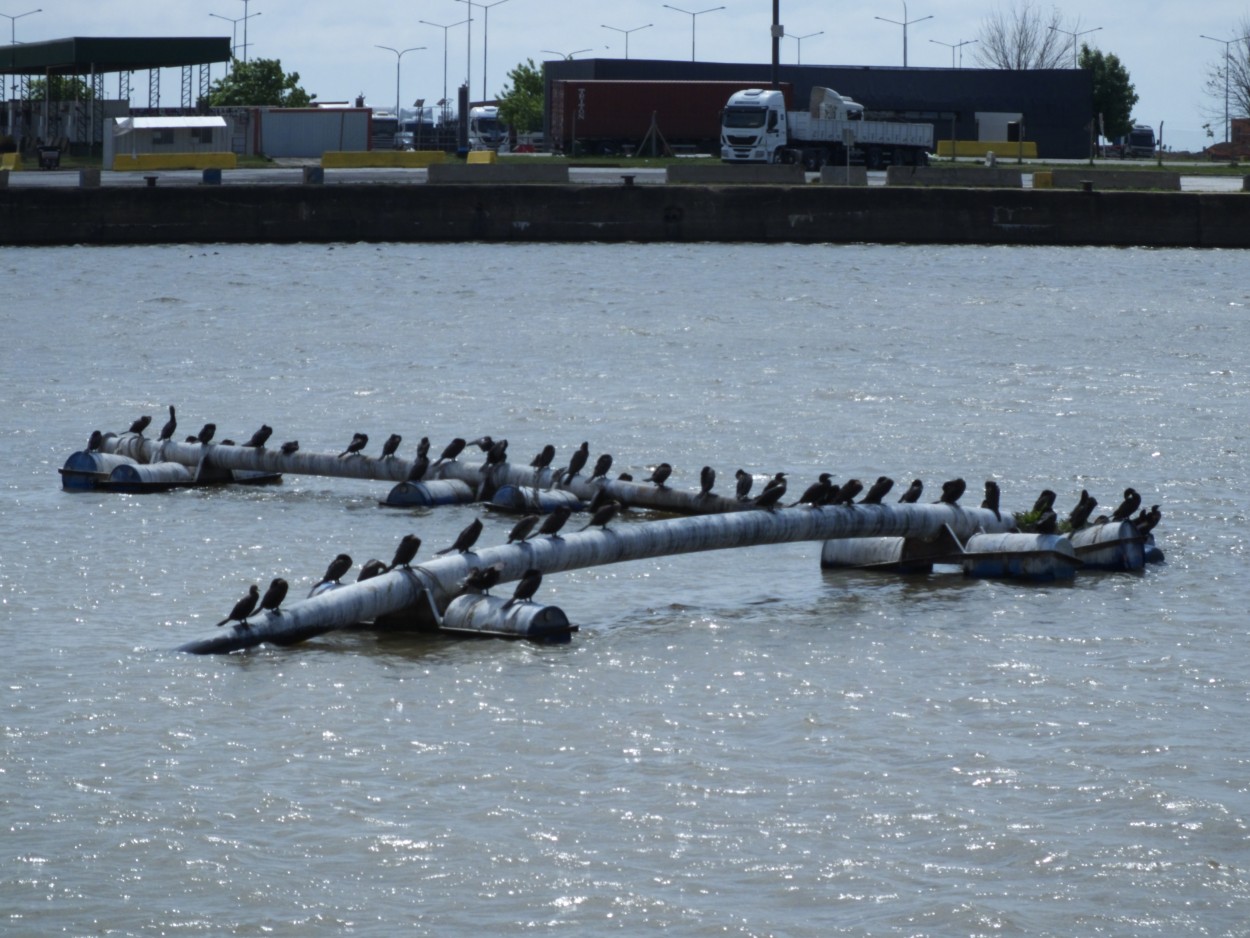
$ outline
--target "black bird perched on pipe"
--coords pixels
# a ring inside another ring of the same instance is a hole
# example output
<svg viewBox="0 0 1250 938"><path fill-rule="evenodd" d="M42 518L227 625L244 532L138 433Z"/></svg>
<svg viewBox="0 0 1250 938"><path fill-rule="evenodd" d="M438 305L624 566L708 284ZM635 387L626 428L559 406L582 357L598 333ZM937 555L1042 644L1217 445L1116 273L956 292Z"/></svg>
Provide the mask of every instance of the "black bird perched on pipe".
<svg viewBox="0 0 1250 938"><path fill-rule="evenodd" d="M755 498L753 503L756 508L761 508L772 512L776 505L785 494L787 487L785 473L777 473L769 482L759 496Z"/></svg>
<svg viewBox="0 0 1250 938"><path fill-rule="evenodd" d="M347 553L340 553L329 564L322 578L314 585L314 589L326 583L338 583L345 574L349 571L353 564L352 558Z"/></svg>
<svg viewBox="0 0 1250 938"><path fill-rule="evenodd" d="M452 440L444 449L434 465L437 466L446 461L454 461L463 451L466 445L466 441L462 438L457 437Z"/></svg>
<svg viewBox="0 0 1250 938"><path fill-rule="evenodd" d="M290 456L299 450L299 444L298 440L284 442L280 448L281 455Z"/></svg>
<svg viewBox="0 0 1250 938"><path fill-rule="evenodd" d="M662 462L654 469L649 477L643 481L646 483L654 483L657 487L662 489L666 487L665 483L672 473L672 466L666 462Z"/></svg>
<svg viewBox="0 0 1250 938"><path fill-rule="evenodd" d="M273 428L267 425L262 425L243 446L255 448L263 448L265 444L273 432Z"/></svg>
<svg viewBox="0 0 1250 938"><path fill-rule="evenodd" d="M201 429L194 440L202 445L210 443L216 431L216 427L215 423L206 423Z"/></svg>
<svg viewBox="0 0 1250 938"><path fill-rule="evenodd" d="M605 505L614 500L613 497L604 487L600 487L596 491L589 504L585 509L592 515Z"/></svg>
<svg viewBox="0 0 1250 938"><path fill-rule="evenodd" d="M540 587L543 577L541 570L534 568L526 570L516 587L512 597L503 605L504 610L515 604L529 602Z"/></svg>
<svg viewBox="0 0 1250 938"><path fill-rule="evenodd" d="M97 429L92 431L87 446L86 452L91 453L99 451L103 442L103 435L101 431Z"/></svg>
<svg viewBox="0 0 1250 938"><path fill-rule="evenodd" d="M793 507L803 504L807 504L815 507L826 503L827 498L833 489L832 477L830 473L825 472L820 474L817 481L808 486L798 500L789 506Z"/></svg>
<svg viewBox="0 0 1250 938"><path fill-rule="evenodd" d="M387 572L387 567L380 560L374 559L370 559L363 564L356 582L362 582L366 580L371 579L383 573Z"/></svg>
<svg viewBox="0 0 1250 938"><path fill-rule="evenodd" d="M481 519L475 518L472 522L461 531L451 547L436 552L440 555L456 551L467 554L482 533L483 525Z"/></svg>
<svg viewBox="0 0 1250 938"><path fill-rule="evenodd" d="M496 443L490 435L485 435L466 444L476 446L483 452L489 452Z"/></svg>
<svg viewBox="0 0 1250 938"><path fill-rule="evenodd" d="M1046 509L1040 516L1035 524L1034 529L1035 533L1044 534L1053 534L1057 533L1057 515L1052 509Z"/></svg>
<svg viewBox="0 0 1250 938"><path fill-rule="evenodd" d="M838 488L837 494L835 498L831 503L841 505L851 505L863 489L863 483L856 478L852 478Z"/></svg>
<svg viewBox="0 0 1250 938"><path fill-rule="evenodd" d="M572 478L579 474L586 464L589 457L589 446L587 441L583 441L580 447L575 451L565 472L563 479L565 483L569 482Z"/></svg>
<svg viewBox="0 0 1250 938"><path fill-rule="evenodd" d="M549 466L554 458L555 454L555 447L551 444L546 444L530 463L530 467L535 468L541 471Z"/></svg>
<svg viewBox="0 0 1250 938"><path fill-rule="evenodd" d="M1098 505L1097 499L1090 495L1087 490L1083 489L1077 504L1070 513L1068 519L1071 530L1076 531L1086 526L1093 511Z"/></svg>
<svg viewBox="0 0 1250 938"><path fill-rule="evenodd" d="M923 484L921 480L916 479L911 482L909 487L899 499L899 503L906 504L916 503L920 497L923 491Z"/></svg>
<svg viewBox="0 0 1250 938"><path fill-rule="evenodd" d="M964 493L966 489L966 484L965 480L960 478L943 482L942 489L942 494L938 502L949 504L957 504L959 499Z"/></svg>
<svg viewBox="0 0 1250 938"><path fill-rule="evenodd" d="M594 512L590 520L581 530L586 530L591 527L599 527L605 530L611 530L608 526L616 515L620 507L619 503L610 499Z"/></svg>
<svg viewBox="0 0 1250 938"><path fill-rule="evenodd" d="M394 457L402 441L402 437L398 434L391 433L388 437L383 446L381 458L388 459Z"/></svg>
<svg viewBox="0 0 1250 938"><path fill-rule="evenodd" d="M746 501L754 482L753 475L740 468L735 471L736 487L736 496L739 501Z"/></svg>
<svg viewBox="0 0 1250 938"><path fill-rule="evenodd" d="M540 519L538 515L533 514L525 516L518 520L509 533L508 538L509 544L519 541L525 541L538 523Z"/></svg>
<svg viewBox="0 0 1250 938"><path fill-rule="evenodd" d="M260 597L259 590L257 584L252 584L247 594L234 605L229 615L224 619L217 623L218 628L234 620L245 626L247 617L255 610Z"/></svg>
<svg viewBox="0 0 1250 938"><path fill-rule="evenodd" d="M127 432L142 436L144 430L150 425L152 418L150 415L143 415L132 422Z"/></svg>
<svg viewBox="0 0 1250 938"><path fill-rule="evenodd" d="M1130 487L1124 490L1123 500L1112 515L1111 520L1117 522L1131 519L1133 515L1141 505L1141 496L1136 490Z"/></svg>
<svg viewBox="0 0 1250 938"><path fill-rule="evenodd" d="M399 566L409 570L412 561L415 557L421 545L421 540L417 535L409 533L404 536L397 547L390 565L387 569L388 572Z"/></svg>
<svg viewBox="0 0 1250 938"><path fill-rule="evenodd" d="M570 518L572 511L567 505L558 505L545 519L537 532L536 536L546 535L555 538L559 538L558 532Z"/></svg>
<svg viewBox="0 0 1250 938"><path fill-rule="evenodd" d="M430 441L428 436L423 436L419 442L417 447L417 451L416 455L418 460L422 458L428 458L430 447Z"/></svg>
<svg viewBox="0 0 1250 938"><path fill-rule="evenodd" d="M220 441L219 445L224 446L235 446L235 441L231 439L227 438Z"/></svg>
<svg viewBox="0 0 1250 938"><path fill-rule="evenodd" d="M880 504L885 496L893 488L894 482L891 478L884 476L879 476L878 478L869 489L867 493L861 500L860 504Z"/></svg>
<svg viewBox="0 0 1250 938"><path fill-rule="evenodd" d="M1159 505L1155 504L1148 510L1143 510L1137 517L1133 519L1133 524L1139 534L1143 536L1149 535L1161 520L1161 513Z"/></svg>
<svg viewBox="0 0 1250 938"><path fill-rule="evenodd" d="M339 459L349 455L355 455L360 453L368 443L368 435L364 433L358 432L353 434L352 439L348 446L343 452L339 454Z"/></svg>
<svg viewBox="0 0 1250 938"><path fill-rule="evenodd" d="M703 498L710 496L715 484L716 474L714 468L710 466L705 466L701 468L700 477L700 497Z"/></svg>
<svg viewBox="0 0 1250 938"><path fill-rule="evenodd" d="M613 462L613 458L611 454L605 453L598 457L589 481L593 482L597 479L606 479L607 474L610 470Z"/></svg>
<svg viewBox="0 0 1250 938"><path fill-rule="evenodd" d="M503 563L483 567L475 567L471 568L462 586L462 592L473 590L488 594L490 589L499 582L503 568Z"/></svg>
<svg viewBox="0 0 1250 938"><path fill-rule="evenodd" d="M1057 497L1055 492L1045 488L1039 495L1032 508L1032 513L1039 516L1048 511L1052 510Z"/></svg>
<svg viewBox="0 0 1250 938"><path fill-rule="evenodd" d="M1001 520L1000 508L1000 488L996 481L992 480L986 480L985 485L985 496L980 507L993 511L997 519Z"/></svg>
<svg viewBox="0 0 1250 938"><path fill-rule="evenodd" d="M418 482L423 479L430 466L428 455L423 455L419 454L410 467L407 477L407 481L412 482Z"/></svg>
<svg viewBox="0 0 1250 938"><path fill-rule="evenodd" d="M195 444L199 442L197 435L188 435L185 439L184 443L191 444Z"/></svg>
<svg viewBox="0 0 1250 938"><path fill-rule="evenodd" d="M158 438L158 442L172 440L173 436L176 431L177 423L174 405L169 405L169 418L162 427L160 434Z"/></svg>
<svg viewBox="0 0 1250 938"><path fill-rule="evenodd" d="M486 455L486 457L480 471L484 473L490 472L497 466L505 462L507 457L508 440L505 438L493 442Z"/></svg>
<svg viewBox="0 0 1250 938"><path fill-rule="evenodd" d="M633 482L634 479L631 473L623 472L619 473L617 479L622 482Z"/></svg>
<svg viewBox="0 0 1250 938"><path fill-rule="evenodd" d="M272 580L261 601L261 609L270 611L280 615L280 606L287 594L289 586L285 579L279 577Z"/></svg>

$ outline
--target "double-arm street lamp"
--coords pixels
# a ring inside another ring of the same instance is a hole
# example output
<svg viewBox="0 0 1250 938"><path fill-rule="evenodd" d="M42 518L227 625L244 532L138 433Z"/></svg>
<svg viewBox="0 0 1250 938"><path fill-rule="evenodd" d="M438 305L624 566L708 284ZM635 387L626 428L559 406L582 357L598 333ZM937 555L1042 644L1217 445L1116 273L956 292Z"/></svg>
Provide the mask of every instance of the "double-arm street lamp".
<svg viewBox="0 0 1250 938"><path fill-rule="evenodd" d="M796 64L801 65L801 42L805 39L821 35L825 32L822 30L810 34L800 35L787 34L789 38L796 40L797 46L797 57Z"/></svg>
<svg viewBox="0 0 1250 938"><path fill-rule="evenodd" d="M375 44L375 47L395 53L397 57L396 70L396 98L395 115L397 123L397 134L402 123L400 120L400 70L403 55L413 51L420 51L426 49L426 47L414 47L401 50L388 46Z"/></svg>
<svg viewBox="0 0 1250 938"><path fill-rule="evenodd" d="M691 16L691 62L695 61L695 26L697 16L707 13L726 9L724 5L697 11L690 11L665 3L663 7Z"/></svg>
<svg viewBox="0 0 1250 938"><path fill-rule="evenodd" d="M451 28L467 24L472 22L471 17L464 20L451 24L444 25L422 20L418 20L422 24L444 29L444 54L443 77L443 97L441 103L443 110L443 117L446 118L446 113L448 104L447 89L448 33Z"/></svg>
<svg viewBox="0 0 1250 938"><path fill-rule="evenodd" d="M482 101L488 100L487 83L487 59L488 45L489 11L493 7L509 1L507 0L497 0L491 3L482 3L475 0L458 0L467 3L470 9L470 17L472 17L472 9L475 5L484 11L483 52L483 82ZM471 48L471 26L467 31L470 35L467 51ZM471 65L466 64L466 75L471 69Z"/></svg>
<svg viewBox="0 0 1250 938"><path fill-rule="evenodd" d="M630 29L626 29L603 24L601 27L621 33L625 36L625 59L629 60L629 35L633 32L652 27L655 24L649 23L642 26L635 27Z"/></svg>
<svg viewBox="0 0 1250 938"><path fill-rule="evenodd" d="M901 22L875 15L874 19L901 26L903 31L903 68L908 67L908 37L907 30L910 25L933 18L933 15L929 15L912 20L908 18L907 6L905 0L903 1L904 17Z"/></svg>
<svg viewBox="0 0 1250 938"><path fill-rule="evenodd" d="M1072 48L1073 52L1073 68L1078 68L1078 48L1077 39L1081 36L1095 32L1100 31L1103 27L1096 27L1091 29L1080 31L1071 31L1062 29L1053 25L1048 28L1056 32L1062 33L1071 37Z"/></svg>
<svg viewBox="0 0 1250 938"><path fill-rule="evenodd" d="M0 16L10 19L11 27L10 58L10 69L14 68L15 58L15 48L16 44L15 33L15 28L16 20L33 14L42 12L41 8L25 12L20 14L12 15L5 13L0 13ZM17 95L17 88L16 73L14 73L12 79L12 98L16 99Z"/></svg>
<svg viewBox="0 0 1250 938"><path fill-rule="evenodd" d="M1221 43L1225 46L1225 63L1224 70L1225 82L1224 109L1225 115L1224 142L1229 141L1229 127L1230 123L1229 114L1229 87L1230 65L1230 48L1232 44L1250 39L1250 35L1225 40L1200 34L1200 37L1214 42Z"/></svg>
<svg viewBox="0 0 1250 938"><path fill-rule="evenodd" d="M962 46L978 42L976 39L970 40L962 40L957 43L949 43L934 39L930 39L929 42L941 45L950 49L952 56L952 69L956 68L955 54L957 49L959 50L959 67L962 68Z"/></svg>

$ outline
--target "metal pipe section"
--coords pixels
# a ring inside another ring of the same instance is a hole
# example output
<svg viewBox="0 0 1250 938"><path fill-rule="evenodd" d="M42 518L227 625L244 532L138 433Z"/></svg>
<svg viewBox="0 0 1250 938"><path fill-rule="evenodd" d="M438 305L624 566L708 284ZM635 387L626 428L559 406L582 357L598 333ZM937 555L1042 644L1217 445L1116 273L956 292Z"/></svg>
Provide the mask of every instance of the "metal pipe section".
<svg viewBox="0 0 1250 938"><path fill-rule="evenodd" d="M265 642L287 644L396 612L419 603L426 592L438 609L446 609L473 568L499 567L499 583L516 581L531 567L546 574L612 563L684 553L831 538L892 536L933 539L947 525L962 540L979 531L1007 531L1013 523L1007 513L997 516L987 509L937 503L926 505L864 505L746 511L636 523L620 522L607 528L589 529L559 537L544 537L433 559L410 570L400 569L296 603L277 612L260 612L243 625L182 645L181 650L196 653L219 653L254 647Z"/></svg>

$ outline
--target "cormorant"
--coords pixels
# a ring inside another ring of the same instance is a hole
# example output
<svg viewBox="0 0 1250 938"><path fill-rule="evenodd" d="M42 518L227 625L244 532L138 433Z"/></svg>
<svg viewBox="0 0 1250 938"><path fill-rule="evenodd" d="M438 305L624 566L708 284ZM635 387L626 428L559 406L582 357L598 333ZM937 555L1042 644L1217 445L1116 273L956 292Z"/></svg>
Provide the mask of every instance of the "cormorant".
<svg viewBox="0 0 1250 938"><path fill-rule="evenodd" d="M143 415L132 422L127 432L142 436L144 430L150 425L152 418L150 415Z"/></svg>
<svg viewBox="0 0 1250 938"><path fill-rule="evenodd" d="M505 462L507 457L508 440L506 438L493 442L486 455L485 461L481 469L483 473L491 471L497 466Z"/></svg>
<svg viewBox="0 0 1250 938"><path fill-rule="evenodd" d="M613 463L613 458L611 454L605 453L598 457L589 481L593 482L597 479L605 479Z"/></svg>
<svg viewBox="0 0 1250 938"><path fill-rule="evenodd" d="M517 603L529 602L541 585L543 576L541 571L533 567L525 571L518 583L511 598L502 607L506 609Z"/></svg>
<svg viewBox="0 0 1250 938"><path fill-rule="evenodd" d="M938 502L949 504L957 504L959 499L964 493L966 489L966 484L965 480L961 478L947 481L942 484L942 494Z"/></svg>
<svg viewBox="0 0 1250 938"><path fill-rule="evenodd" d="M420 459L424 457L428 458L429 450L431 445L428 436L423 436L419 442L417 448L417 458Z"/></svg>
<svg viewBox="0 0 1250 938"><path fill-rule="evenodd" d="M923 484L921 480L916 479L911 482L909 487L899 499L899 503L906 504L916 503L920 497L923 491Z"/></svg>
<svg viewBox="0 0 1250 938"><path fill-rule="evenodd" d="M993 511L997 519L1001 520L1000 507L1000 489L998 483L993 480L986 480L984 485L985 491L985 496L980 507Z"/></svg>
<svg viewBox="0 0 1250 938"><path fill-rule="evenodd" d="M466 441L462 438L457 437L452 440L444 449L434 465L437 466L445 461L453 461L459 456L466 446Z"/></svg>
<svg viewBox="0 0 1250 938"><path fill-rule="evenodd" d="M535 536L547 535L555 538L559 537L558 532L568 520L573 510L566 505L559 505L546 517Z"/></svg>
<svg viewBox="0 0 1250 938"><path fill-rule="evenodd" d="M265 444L273 432L273 428L267 425L262 425L243 446L255 448L263 448Z"/></svg>
<svg viewBox="0 0 1250 938"><path fill-rule="evenodd" d="M530 467L538 469L540 471L548 467L554 458L555 454L555 447L551 444L546 444L530 463Z"/></svg>
<svg viewBox="0 0 1250 938"><path fill-rule="evenodd" d="M194 440L201 444L208 444L212 439L216 431L216 427L215 423L206 423L201 429Z"/></svg>
<svg viewBox="0 0 1250 938"><path fill-rule="evenodd" d="M740 468L735 471L736 487L736 496L739 501L745 501L748 497L754 481L753 475Z"/></svg>
<svg viewBox="0 0 1250 938"><path fill-rule="evenodd" d="M482 533L483 525L481 519L475 518L472 522L461 531L451 547L436 552L440 555L456 551L467 554Z"/></svg>
<svg viewBox="0 0 1250 938"><path fill-rule="evenodd" d="M185 443L190 444L195 444L199 442L198 437L194 435L188 435L185 439Z"/></svg>
<svg viewBox="0 0 1250 938"><path fill-rule="evenodd" d="M793 507L803 504L807 504L814 507L823 504L833 488L832 477L830 473L825 472L820 474L817 481L808 486L798 500L789 506Z"/></svg>
<svg viewBox="0 0 1250 938"><path fill-rule="evenodd" d="M357 582L361 582L375 577L383 573L387 572L387 567L380 560L374 559L370 559L364 563L358 576Z"/></svg>
<svg viewBox="0 0 1250 938"><path fill-rule="evenodd" d="M1034 529L1035 533L1044 534L1053 534L1057 533L1057 516L1055 512L1049 508L1042 512L1035 525Z"/></svg>
<svg viewBox="0 0 1250 938"><path fill-rule="evenodd" d="M103 442L103 435L101 431L97 429L92 431L88 442L86 452L91 453L99 451Z"/></svg>
<svg viewBox="0 0 1250 938"><path fill-rule="evenodd" d="M401 540L396 549L391 563L387 570L392 570L400 566L409 569L412 561L415 557L421 545L421 540L417 535L409 533L405 535Z"/></svg>
<svg viewBox="0 0 1250 938"><path fill-rule="evenodd" d="M700 497L709 497L715 484L716 474L714 468L710 466L705 466L701 469L700 476Z"/></svg>
<svg viewBox="0 0 1250 938"><path fill-rule="evenodd" d="M518 520L509 533L508 538L509 544L519 541L525 541L538 523L540 519L538 515L531 514L525 516Z"/></svg>
<svg viewBox="0 0 1250 938"><path fill-rule="evenodd" d="M613 500L613 496L607 491L606 487L600 487L596 491L586 509L592 515L605 505Z"/></svg>
<svg viewBox="0 0 1250 938"><path fill-rule="evenodd" d="M261 601L261 609L270 611L280 615L280 606L288 593L288 582L284 579L279 577L272 580Z"/></svg>
<svg viewBox="0 0 1250 938"><path fill-rule="evenodd" d="M1045 488L1040 494L1033 505L1031 513L1039 516L1048 511L1052 510L1057 497L1055 492Z"/></svg>
<svg viewBox="0 0 1250 938"><path fill-rule="evenodd" d="M754 499L754 506L771 511L784 495L787 488L785 473L777 473L769 482L759 496Z"/></svg>
<svg viewBox="0 0 1250 938"><path fill-rule="evenodd" d="M252 584L247 594L234 605L229 615L224 619L217 623L218 628L236 620L241 624L246 625L246 619L255 609L260 597L259 590L257 584Z"/></svg>
<svg viewBox="0 0 1250 938"><path fill-rule="evenodd" d="M485 567L475 567L471 568L463 584L462 592L473 590L488 594L490 589L498 583L501 577L503 566L502 562Z"/></svg>
<svg viewBox="0 0 1250 938"><path fill-rule="evenodd" d="M343 452L339 454L339 459L350 454L359 454L367 445L369 439L367 434L358 432L353 434L352 439L348 446Z"/></svg>
<svg viewBox="0 0 1250 938"><path fill-rule="evenodd" d="M662 462L654 469L649 477L643 481L646 483L654 483L657 487L662 489L666 487L665 483L671 474L672 470L672 466L666 462Z"/></svg>
<svg viewBox="0 0 1250 938"><path fill-rule="evenodd" d="M477 445L482 452L489 452L496 443L490 435L485 435L474 440L466 445Z"/></svg>
<svg viewBox="0 0 1250 938"><path fill-rule="evenodd" d="M329 564L322 578L314 585L314 589L326 583L338 583L345 574L349 571L353 564L352 558L347 553L340 553Z"/></svg>
<svg viewBox="0 0 1250 938"><path fill-rule="evenodd" d="M412 463L407 476L407 481L414 482L418 482L423 479L430 466L428 455L418 454L418 456Z"/></svg>
<svg viewBox="0 0 1250 938"><path fill-rule="evenodd" d="M399 434L391 433L384 443L380 458L387 459L394 457L402 441L402 437Z"/></svg>
<svg viewBox="0 0 1250 938"><path fill-rule="evenodd" d="M617 480L623 482L633 482L634 478L632 474L627 472L623 472L618 475Z"/></svg>
<svg viewBox="0 0 1250 938"><path fill-rule="evenodd" d="M1136 490L1130 487L1124 490L1123 500L1112 515L1110 520L1118 522L1131 519L1133 515L1141 505L1141 496Z"/></svg>
<svg viewBox="0 0 1250 938"><path fill-rule="evenodd" d="M176 431L177 424L174 404L169 406L169 418L165 423L161 430L158 442L161 442L172 439L173 435Z"/></svg>
<svg viewBox="0 0 1250 938"><path fill-rule="evenodd" d="M563 480L566 484L583 469L587 462L589 457L589 446L587 441L583 441L580 447L574 452L564 476Z"/></svg>
<svg viewBox="0 0 1250 938"><path fill-rule="evenodd" d="M855 497L859 495L863 490L863 483L855 477L840 486L834 504L847 505L853 504Z"/></svg>
<svg viewBox="0 0 1250 938"><path fill-rule="evenodd" d="M861 500L860 504L880 504L885 496L893 488L894 482L891 478L884 476L879 476L878 478L869 489L867 493Z"/></svg>
<svg viewBox="0 0 1250 938"><path fill-rule="evenodd" d="M585 530L591 527L600 527L605 530L609 530L608 526L618 512L620 505L614 500L610 500L595 511L590 520L581 530Z"/></svg>
<svg viewBox="0 0 1250 938"><path fill-rule="evenodd" d="M1133 521L1134 526L1140 535L1144 536L1149 535L1161 520L1161 513L1159 505L1155 504L1148 510L1143 510Z"/></svg>
<svg viewBox="0 0 1250 938"><path fill-rule="evenodd" d="M227 438L221 440L219 444L221 446L234 446L236 442L232 439Z"/></svg>
<svg viewBox="0 0 1250 938"><path fill-rule="evenodd" d="M284 442L281 446L279 451L285 456L290 456L299 450L299 444L298 440Z"/></svg>
<svg viewBox="0 0 1250 938"><path fill-rule="evenodd" d="M1070 514L1068 520L1071 530L1076 531L1086 526L1093 511L1098 505L1097 499L1090 495L1087 490L1082 489L1079 501Z"/></svg>

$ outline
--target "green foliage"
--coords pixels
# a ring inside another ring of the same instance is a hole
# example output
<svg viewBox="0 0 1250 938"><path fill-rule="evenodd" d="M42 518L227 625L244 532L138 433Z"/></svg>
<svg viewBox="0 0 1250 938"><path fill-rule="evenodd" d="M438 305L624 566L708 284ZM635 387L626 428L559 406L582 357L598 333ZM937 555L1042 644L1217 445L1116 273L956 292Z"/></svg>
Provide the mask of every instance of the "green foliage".
<svg viewBox="0 0 1250 938"><path fill-rule="evenodd" d="M309 95L299 84L298 72L284 73L279 59L256 58L247 62L232 60L230 72L224 77L215 81L202 104L212 107L245 106L309 107L317 96Z"/></svg>
<svg viewBox="0 0 1250 938"><path fill-rule="evenodd" d="M1103 116L1104 133L1109 139L1127 135L1132 127L1132 110L1139 99L1128 73L1116 55L1103 53L1083 44L1078 58L1079 66L1092 72L1093 86L1093 112Z"/></svg>
<svg viewBox="0 0 1250 938"><path fill-rule="evenodd" d="M541 68L536 67L531 58L524 63L520 63L508 73L509 83L499 95L499 118L517 133L527 133L542 130L544 99L544 80Z"/></svg>
<svg viewBox="0 0 1250 938"><path fill-rule="evenodd" d="M45 90L50 87L52 101L90 101L93 97L92 91L82 79L76 77L53 75L47 80L40 78L31 80L29 84L29 98L33 101L44 101Z"/></svg>

